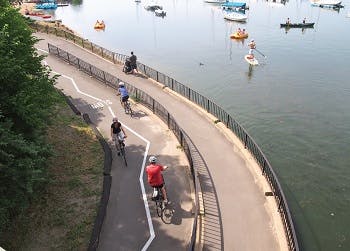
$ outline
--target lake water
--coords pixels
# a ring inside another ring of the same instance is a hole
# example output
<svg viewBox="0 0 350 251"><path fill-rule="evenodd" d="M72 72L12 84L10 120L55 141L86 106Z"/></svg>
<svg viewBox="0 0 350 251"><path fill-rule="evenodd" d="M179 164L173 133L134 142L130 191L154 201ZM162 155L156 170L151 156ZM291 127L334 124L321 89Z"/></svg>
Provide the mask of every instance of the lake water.
<svg viewBox="0 0 350 251"><path fill-rule="evenodd" d="M350 102L349 64L350 60L350 20L347 16L350 10L350 0L343 1L345 8L338 11L311 6L309 1L292 1L282 4L265 1L248 1L247 22L243 24L224 20L222 11L218 5L209 4L199 0L158 1L167 13L166 18L161 18L144 9L145 0L138 4L131 0L85 0L66 7L59 8L54 12L57 18L89 40L113 51L127 55L134 51L139 61L164 73L210 98L232 115L252 136L269 159L281 182L292 213L302 250L350 250ZM248 51L247 44L252 37L256 40L258 50L267 57L255 54L261 65L250 68L243 58ZM292 22L299 22L305 17L316 24L313 29L281 29L279 24L285 21L288 16ZM228 36L239 27L246 28L250 38L243 41L232 40ZM97 19L106 21L106 31L94 31L93 26Z"/></svg>

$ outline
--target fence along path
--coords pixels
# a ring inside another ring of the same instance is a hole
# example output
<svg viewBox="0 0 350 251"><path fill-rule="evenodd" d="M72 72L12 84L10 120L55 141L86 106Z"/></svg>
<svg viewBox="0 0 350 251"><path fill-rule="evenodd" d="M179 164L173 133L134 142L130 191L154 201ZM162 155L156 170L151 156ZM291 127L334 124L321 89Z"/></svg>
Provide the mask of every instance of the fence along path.
<svg viewBox="0 0 350 251"><path fill-rule="evenodd" d="M236 133L237 136L243 141L244 145L253 155L260 166L264 174L272 187L272 190L278 203L279 208L287 234L289 248L292 250L297 250L298 246L296 240L293 225L285 199L281 189L271 167L265 157L255 143L243 129L227 114L219 107L209 100L199 94L164 75L145 66L139 63L139 70L143 67L145 75L153 75L154 78L161 82L165 83L167 86L185 96L191 100L205 108L209 112L220 118L221 121L225 122L226 126ZM112 56L113 59L124 60L125 58L118 56ZM100 75L99 77L101 81L109 82L105 77ZM105 52L98 54L110 55ZM91 49L93 51L98 51L98 49ZM136 82L140 82L139 80L135 80ZM106 67L107 69L112 67Z"/></svg>

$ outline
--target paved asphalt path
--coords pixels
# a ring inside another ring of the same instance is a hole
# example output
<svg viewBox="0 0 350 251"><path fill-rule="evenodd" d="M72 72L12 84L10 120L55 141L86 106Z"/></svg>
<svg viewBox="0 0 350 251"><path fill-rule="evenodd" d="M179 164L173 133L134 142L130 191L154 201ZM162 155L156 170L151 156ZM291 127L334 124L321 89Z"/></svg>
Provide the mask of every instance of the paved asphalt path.
<svg viewBox="0 0 350 251"><path fill-rule="evenodd" d="M38 37L43 39L38 43L37 47L46 51L48 42L118 77L144 91L161 103L175 118L178 123L189 135L203 157L208 169L199 175L204 198L205 214L203 225L204 250L285 250L285 238L279 233L280 229L280 221L273 216L278 208L271 208L269 198L265 197L262 182L252 170L256 167L243 149L224 133L219 124L215 124L210 116L170 91L146 78L122 73L122 66L111 63L63 39L50 35L38 33ZM112 109L126 126L133 128L151 143L148 154L158 154L161 162L175 168L165 174L171 199L175 201L175 217L172 224L166 226L154 216L154 209L150 209L155 230L160 237L152 241L149 250L185 250L189 240L190 228L192 223L191 206L191 192L187 165L183 155L176 150L176 143L171 134L160 120L151 115L146 109L136 106L137 116L134 120L122 113L112 90L50 54L46 60L53 70L73 77L83 91L98 97L106 103L112 100ZM141 250L150 236L138 179L147 144L140 138L128 131L127 150L129 165L125 168L117 157L113 162L113 185L107 215L102 232L100 250ZM101 130L105 136L109 137L109 129L112 116L105 106L101 109L93 109L91 105L98 103L95 99L77 93L67 79L60 78L58 86L73 97L74 101L82 111L91 114L93 121Z"/></svg>

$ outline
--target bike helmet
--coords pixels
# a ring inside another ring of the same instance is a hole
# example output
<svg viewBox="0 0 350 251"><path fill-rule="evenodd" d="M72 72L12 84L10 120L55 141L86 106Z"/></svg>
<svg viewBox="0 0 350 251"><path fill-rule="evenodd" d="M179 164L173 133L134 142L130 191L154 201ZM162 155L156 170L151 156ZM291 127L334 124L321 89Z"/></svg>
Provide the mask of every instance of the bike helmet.
<svg viewBox="0 0 350 251"><path fill-rule="evenodd" d="M118 120L115 116L112 121L115 122L119 121Z"/></svg>
<svg viewBox="0 0 350 251"><path fill-rule="evenodd" d="M149 158L149 162L152 163L156 163L157 159L155 156L152 156Z"/></svg>
<svg viewBox="0 0 350 251"><path fill-rule="evenodd" d="M123 82L119 82L118 86L119 84L119 87L124 87L124 83Z"/></svg>

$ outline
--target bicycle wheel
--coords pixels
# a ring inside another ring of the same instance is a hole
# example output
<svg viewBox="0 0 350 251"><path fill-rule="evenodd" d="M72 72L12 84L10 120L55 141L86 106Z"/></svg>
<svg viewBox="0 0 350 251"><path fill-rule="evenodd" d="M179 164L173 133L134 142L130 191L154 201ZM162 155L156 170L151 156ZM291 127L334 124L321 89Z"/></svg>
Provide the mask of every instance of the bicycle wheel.
<svg viewBox="0 0 350 251"><path fill-rule="evenodd" d="M163 201L159 199L155 201L156 205L157 216L158 215L160 217L162 217L163 209Z"/></svg>
<svg viewBox="0 0 350 251"><path fill-rule="evenodd" d="M130 102L127 102L127 106L128 112L131 117L133 116L133 110L132 110Z"/></svg>
<svg viewBox="0 0 350 251"><path fill-rule="evenodd" d="M174 212L174 211L169 205L165 205L161 213L161 217L160 215L162 221L166 224L171 224L172 219Z"/></svg>

